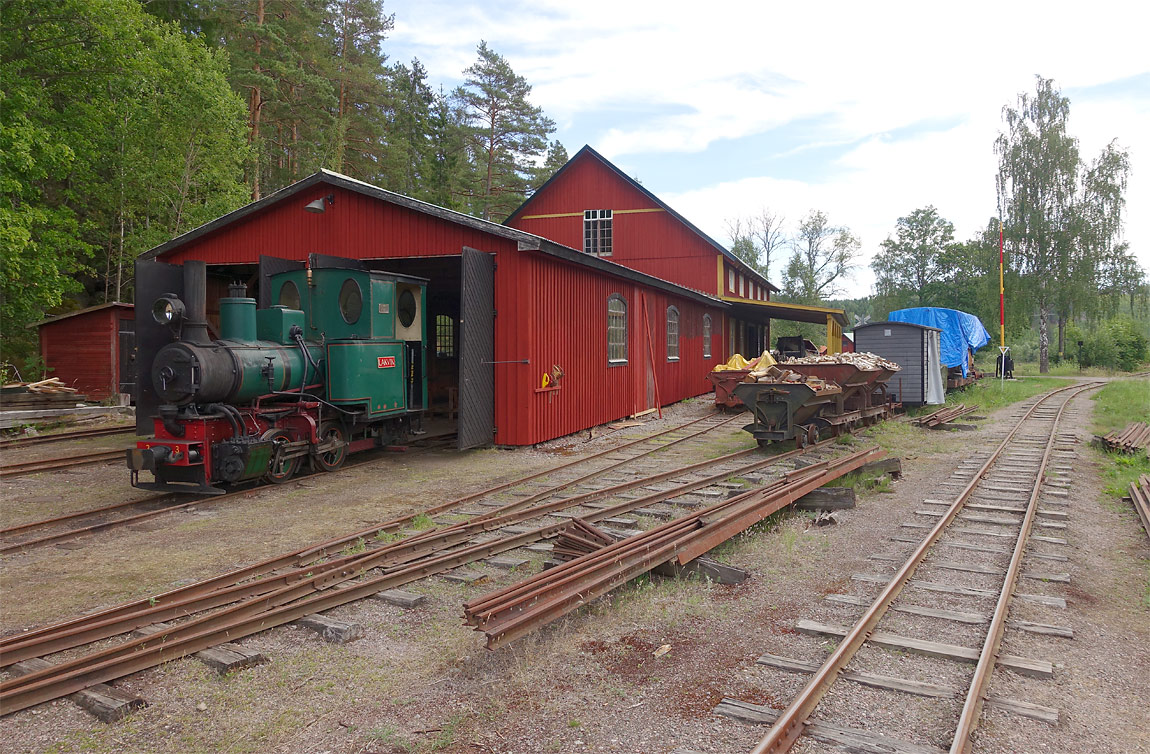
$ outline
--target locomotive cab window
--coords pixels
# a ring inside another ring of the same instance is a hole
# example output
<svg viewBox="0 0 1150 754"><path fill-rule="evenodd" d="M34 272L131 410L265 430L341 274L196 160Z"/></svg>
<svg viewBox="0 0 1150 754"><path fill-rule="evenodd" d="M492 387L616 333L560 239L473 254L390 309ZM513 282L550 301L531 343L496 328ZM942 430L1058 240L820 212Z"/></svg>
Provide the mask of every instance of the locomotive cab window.
<svg viewBox="0 0 1150 754"><path fill-rule="evenodd" d="M608 298L607 307L607 321L608 361L609 365L622 365L627 363L627 302L620 294L613 294Z"/></svg>
<svg viewBox="0 0 1150 754"><path fill-rule="evenodd" d="M295 283L289 280L284 283L280 290L278 304L292 310L300 310L301 306L301 301L299 291Z"/></svg>
<svg viewBox="0 0 1150 754"><path fill-rule="evenodd" d="M679 361L679 310L674 306L668 306L666 314L666 337L667 361Z"/></svg>
<svg viewBox="0 0 1150 754"><path fill-rule="evenodd" d="M400 294L397 304L398 316L401 325L406 328L411 326L415 319L417 312L417 304L414 296L411 290L405 288Z"/></svg>
<svg viewBox="0 0 1150 754"><path fill-rule="evenodd" d="M338 302L340 311L343 318L348 324L355 324L360 317L362 310L362 292L358 282L354 279L348 278L344 282L340 290Z"/></svg>

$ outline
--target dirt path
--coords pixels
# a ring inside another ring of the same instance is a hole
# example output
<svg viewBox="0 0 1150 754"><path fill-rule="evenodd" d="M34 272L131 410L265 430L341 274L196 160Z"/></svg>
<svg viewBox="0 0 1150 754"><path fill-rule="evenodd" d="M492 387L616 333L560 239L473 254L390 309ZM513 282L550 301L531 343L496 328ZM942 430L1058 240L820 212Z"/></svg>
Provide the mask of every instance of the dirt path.
<svg viewBox="0 0 1150 754"><path fill-rule="evenodd" d="M764 732L712 714L723 696L782 708L803 679L755 665L763 652L821 660L830 644L794 632L798 618L845 623L851 614L822 600L824 594L856 590L848 576L871 568L866 556L890 547L887 539L942 479L1004 425L1006 408L973 433L930 433L901 423L882 430L883 442L904 459L904 478L888 493L868 494L834 526L814 529L805 515L782 516L718 549L716 558L751 571L753 577L739 587L645 578L496 653L483 649L482 636L460 625L462 601L518 577L487 567L489 583L466 587L434 578L410 587L428 600L410 611L370 600L333 610L334 617L363 624L365 637L344 646L325 644L309 631L283 626L243 641L271 658L264 666L221 677L191 658L130 677L117 684L146 698L151 706L119 724L101 725L65 699L0 720L5 751L374 753L425 752L670 752L680 747L701 752L746 752ZM178 533L132 532L103 566L64 551L0 567L7 595L15 578L35 578L38 597L30 608L7 599L3 624L9 630L165 586L178 566L201 576L342 531L366 518L391 515L429 489L465 492L490 479L557 462L554 452L531 450L434 455L390 461L374 470L335 476L324 487L273 491L249 508L189 519ZM1150 751L1135 714L1150 696L1150 624L1146 596L1148 543L1135 518L1101 495L1091 449L1077 445L1079 477L1072 506L1070 606L1061 622L1072 622L1078 638L1066 644L1039 644L1026 650L1062 666L1033 700L1068 712L1058 729L992 712L979 736L977 752L1081 751L1122 752ZM561 446L562 461L599 446L574 439ZM676 408L671 421L705 409L695 404ZM71 597L67 584L84 583L88 598ZM113 588L104 583L122 570Z"/></svg>

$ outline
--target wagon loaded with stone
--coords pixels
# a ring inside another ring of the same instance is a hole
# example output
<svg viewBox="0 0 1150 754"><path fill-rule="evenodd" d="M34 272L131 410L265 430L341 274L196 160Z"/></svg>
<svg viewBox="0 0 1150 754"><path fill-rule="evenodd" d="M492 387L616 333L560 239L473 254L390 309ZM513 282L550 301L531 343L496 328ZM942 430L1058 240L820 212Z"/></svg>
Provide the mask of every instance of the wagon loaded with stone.
<svg viewBox="0 0 1150 754"><path fill-rule="evenodd" d="M899 365L870 353L842 353L791 359L751 371L734 390L735 396L752 411L754 421L745 427L761 445L771 442L794 440L800 448L816 442L823 434L838 435L854 426L870 424L889 417L896 405L888 398L886 386L891 377L900 370Z"/></svg>

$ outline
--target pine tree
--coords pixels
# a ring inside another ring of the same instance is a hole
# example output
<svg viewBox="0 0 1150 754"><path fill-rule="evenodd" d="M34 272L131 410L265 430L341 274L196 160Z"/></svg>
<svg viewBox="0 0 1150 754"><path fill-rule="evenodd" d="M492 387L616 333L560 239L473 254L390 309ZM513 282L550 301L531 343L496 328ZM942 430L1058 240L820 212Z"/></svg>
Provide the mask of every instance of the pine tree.
<svg viewBox="0 0 1150 754"><path fill-rule="evenodd" d="M527 100L532 89L524 78L516 74L504 58L481 41L477 49L478 60L464 71L466 78L464 85L457 90L457 96L465 106L468 143L471 158L477 166L478 181L467 188L467 198L475 214L485 219L505 217L522 202L529 187L533 163L547 149L547 138L555 129L555 123Z"/></svg>

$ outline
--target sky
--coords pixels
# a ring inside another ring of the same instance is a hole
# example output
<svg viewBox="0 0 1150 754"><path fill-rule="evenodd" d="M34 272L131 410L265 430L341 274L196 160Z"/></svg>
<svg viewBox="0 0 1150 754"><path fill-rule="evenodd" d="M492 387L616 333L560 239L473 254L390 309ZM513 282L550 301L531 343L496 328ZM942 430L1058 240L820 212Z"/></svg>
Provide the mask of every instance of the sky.
<svg viewBox="0 0 1150 754"><path fill-rule="evenodd" d="M1112 139L1129 152L1131 161L1125 236L1145 269L1150 270L1150 59L1145 43L1148 13L1133 2L843 3L564 1L385 0L385 12L395 13L395 27L384 48L393 62L420 58L434 83L449 89L463 81L462 70L475 61L478 42L484 40L533 86L531 100L557 123L555 135L572 155L587 143L715 239L729 245L728 221L767 210L783 215L789 231L813 208L825 212L833 225L846 226L863 242L861 264L843 288L845 297L871 294L874 277L866 265L901 217L930 204L955 225L957 240L972 238L997 214L995 138L1003 128L1002 109L1035 88L1035 75L1051 79L1071 101L1069 132L1079 139L1082 158L1092 160ZM784 260L771 264L770 280L779 284Z"/></svg>

